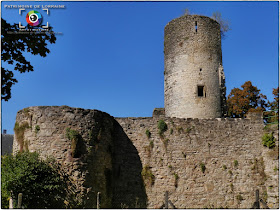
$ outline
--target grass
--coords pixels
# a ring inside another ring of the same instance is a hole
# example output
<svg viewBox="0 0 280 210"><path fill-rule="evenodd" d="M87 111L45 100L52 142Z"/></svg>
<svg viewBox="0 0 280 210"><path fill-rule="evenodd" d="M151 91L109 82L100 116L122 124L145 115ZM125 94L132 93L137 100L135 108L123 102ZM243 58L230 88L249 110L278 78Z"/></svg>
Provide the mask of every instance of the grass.
<svg viewBox="0 0 280 210"><path fill-rule="evenodd" d="M239 163L238 162L237 160L234 160L234 167L237 167Z"/></svg>

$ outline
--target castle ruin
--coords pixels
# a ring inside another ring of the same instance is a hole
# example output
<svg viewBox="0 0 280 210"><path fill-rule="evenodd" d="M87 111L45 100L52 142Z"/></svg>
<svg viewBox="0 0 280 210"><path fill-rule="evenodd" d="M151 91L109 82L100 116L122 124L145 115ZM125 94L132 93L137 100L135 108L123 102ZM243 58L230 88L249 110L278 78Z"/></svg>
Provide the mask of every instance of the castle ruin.
<svg viewBox="0 0 280 210"><path fill-rule="evenodd" d="M278 183L278 150L278 129L273 133L277 140L275 149L268 149L262 145L261 139L265 131L262 116L257 113L252 113L245 119L235 119L223 118L225 92L219 23L207 17L194 15L188 15L176 19L167 24L165 31L165 110L156 110L152 117L130 118L115 118L101 111L61 106L49 106L31 107L18 111L16 119L17 126L22 129L25 135L18 135L15 131L15 139L13 147L13 152L26 150L39 152L42 157L52 156L56 158L72 181L71 190L75 193L75 197L83 208L96 208L97 194L101 192L101 208L162 208L165 199L164 192L169 191L169 200L178 208L251 208L255 200L255 190L259 189L261 198L266 201L270 208L277 208L279 204ZM74 129L79 135L79 140L73 141L66 133ZM160 130L158 126L159 121L166 123L166 129Z"/></svg>
<svg viewBox="0 0 280 210"><path fill-rule="evenodd" d="M219 23L209 17L194 15L186 15L173 20L166 25L165 30L164 44L165 66L164 72L165 78L164 82L165 102L165 113L167 117L188 118L217 118L223 116L225 112L225 81L222 63L221 36Z"/></svg>

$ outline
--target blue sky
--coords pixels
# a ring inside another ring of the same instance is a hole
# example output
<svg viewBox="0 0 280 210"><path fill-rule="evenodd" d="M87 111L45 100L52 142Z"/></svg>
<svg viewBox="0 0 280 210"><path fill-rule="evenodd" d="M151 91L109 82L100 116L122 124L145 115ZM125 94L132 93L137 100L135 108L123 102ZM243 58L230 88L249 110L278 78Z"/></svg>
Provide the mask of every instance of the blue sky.
<svg viewBox="0 0 280 210"><path fill-rule="evenodd" d="M26 23L25 18L26 13L22 16L18 16L18 9L6 9L3 5L65 5L66 9L50 9L50 15L46 16L44 11L37 9L43 14L43 25L47 20L57 33L62 31L63 35L57 35L56 44L48 45L51 52L47 57L34 56L26 53L27 58L34 67L34 72L22 74L16 73L15 75L19 82L12 87L12 98L7 102L2 101L2 129L6 129L12 134L17 111L30 106L69 105L67 106L101 110L115 117L132 117L151 116L154 107L164 107L164 60L163 47L164 27L171 20L182 15L185 8L189 9L191 13L211 16L213 12L217 11L221 12L223 18L229 20L232 30L226 34L226 38L222 40L223 62L226 79L227 96L232 88L241 86L244 82L250 80L272 101L272 88L278 87L278 39L279 35L278 10L278 2L173 2L43 2L8 2L2 1L2 17L10 23Z"/></svg>

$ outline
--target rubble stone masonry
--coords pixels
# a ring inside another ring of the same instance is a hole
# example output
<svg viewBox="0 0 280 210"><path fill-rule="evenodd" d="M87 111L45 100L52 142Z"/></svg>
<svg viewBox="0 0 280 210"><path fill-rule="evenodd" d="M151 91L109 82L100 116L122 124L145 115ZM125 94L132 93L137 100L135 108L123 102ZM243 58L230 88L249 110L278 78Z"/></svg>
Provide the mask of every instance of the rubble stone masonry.
<svg viewBox="0 0 280 210"><path fill-rule="evenodd" d="M21 150L37 151L44 157L51 156L58 160L67 172L75 186L74 192L85 208L96 208L96 198L97 192L101 192L101 207L130 208L160 208L164 202L164 192L169 191L169 200L178 208L251 208L255 200L255 190L259 189L261 198L267 202L270 208L277 208L279 204L278 185L278 130L273 131L277 140L275 149L268 149L262 145L262 137L265 132L273 132L264 129L264 125L261 117L248 116L248 119L190 119L169 118L162 115L144 118L115 118L101 111L59 106L61 107L30 107L18 112L16 122L20 126L28 124L24 130L23 140L15 131L14 152ZM76 143L67 134L67 128L78 132L79 137ZM158 123L161 119L167 124L167 130L160 133L158 127Z"/></svg>

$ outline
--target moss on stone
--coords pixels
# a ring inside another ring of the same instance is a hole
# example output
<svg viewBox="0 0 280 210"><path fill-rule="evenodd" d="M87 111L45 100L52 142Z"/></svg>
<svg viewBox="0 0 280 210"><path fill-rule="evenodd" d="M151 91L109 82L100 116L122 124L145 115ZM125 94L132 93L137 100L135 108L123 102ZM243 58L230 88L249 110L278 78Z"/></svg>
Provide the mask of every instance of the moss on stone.
<svg viewBox="0 0 280 210"><path fill-rule="evenodd" d="M14 127L14 131L16 136L16 139L20 147L19 150L21 152L23 151L24 143L24 133L26 128L29 128L29 126L28 122L23 122L21 125L17 122L16 122Z"/></svg>
<svg viewBox="0 0 280 210"><path fill-rule="evenodd" d="M76 158L80 157L80 156L82 153L80 147L79 147L81 143L82 138L78 131L70 129L71 128L67 128L66 131L66 136L70 141L71 139L71 153L72 157Z"/></svg>

